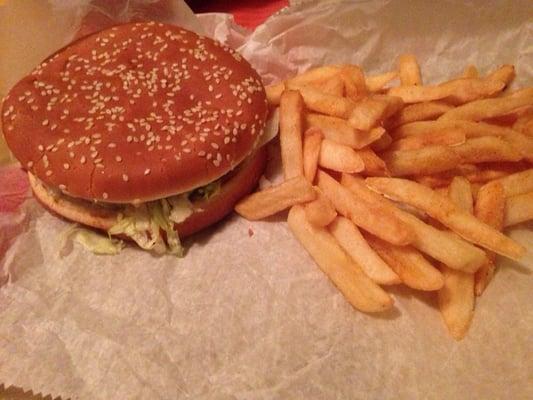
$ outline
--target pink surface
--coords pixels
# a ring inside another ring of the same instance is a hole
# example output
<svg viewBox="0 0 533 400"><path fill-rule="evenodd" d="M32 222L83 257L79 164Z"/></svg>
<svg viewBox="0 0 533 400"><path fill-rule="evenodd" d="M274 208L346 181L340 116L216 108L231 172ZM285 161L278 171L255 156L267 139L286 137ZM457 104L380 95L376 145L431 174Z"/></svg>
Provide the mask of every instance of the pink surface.
<svg viewBox="0 0 533 400"><path fill-rule="evenodd" d="M0 212L11 212L16 210L19 205L23 203L25 199L29 197L30 192L28 179L26 173L17 165L0 167Z"/></svg>

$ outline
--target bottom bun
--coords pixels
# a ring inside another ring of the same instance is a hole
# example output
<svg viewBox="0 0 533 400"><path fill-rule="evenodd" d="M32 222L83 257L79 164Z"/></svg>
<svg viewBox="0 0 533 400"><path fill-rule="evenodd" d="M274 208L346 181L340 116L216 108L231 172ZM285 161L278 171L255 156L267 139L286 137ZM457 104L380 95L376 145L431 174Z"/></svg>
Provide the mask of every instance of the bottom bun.
<svg viewBox="0 0 533 400"><path fill-rule="evenodd" d="M267 154L265 147L262 147L254 154L241 163L222 184L217 194L208 199L194 202L195 212L184 221L174 226L181 238L191 235L219 221L232 212L235 204L243 197L248 194L254 189L266 166ZM31 174L29 174L30 185L37 200L52 212L64 218L99 230L108 231L116 222L121 209L113 205L99 206L87 201L53 193Z"/></svg>

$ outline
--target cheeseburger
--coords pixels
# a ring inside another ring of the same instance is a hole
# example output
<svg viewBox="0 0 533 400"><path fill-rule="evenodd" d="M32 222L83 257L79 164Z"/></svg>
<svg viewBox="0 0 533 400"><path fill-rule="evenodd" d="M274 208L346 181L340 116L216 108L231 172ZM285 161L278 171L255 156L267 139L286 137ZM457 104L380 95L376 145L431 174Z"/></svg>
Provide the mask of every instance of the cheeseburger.
<svg viewBox="0 0 533 400"><path fill-rule="evenodd" d="M238 53L220 43L175 26L149 22L121 25L90 35L71 44L48 58L12 88L2 104L2 127L9 147L28 173L34 196L47 208L65 218L106 232L110 235L133 240L144 249L182 255L180 239L219 221L232 210L235 203L254 188L265 167L266 151L259 146L267 115L267 101L260 77Z"/></svg>

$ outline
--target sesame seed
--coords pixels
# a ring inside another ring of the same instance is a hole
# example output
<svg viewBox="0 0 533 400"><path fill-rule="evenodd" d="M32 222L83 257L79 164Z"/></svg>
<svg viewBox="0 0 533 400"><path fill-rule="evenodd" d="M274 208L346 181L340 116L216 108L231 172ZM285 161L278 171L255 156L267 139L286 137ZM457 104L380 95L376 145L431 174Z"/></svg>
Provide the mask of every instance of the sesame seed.
<svg viewBox="0 0 533 400"><path fill-rule="evenodd" d="M49 123L49 121L50 120L46 119L42 121L42 126L47 126Z"/></svg>
<svg viewBox="0 0 533 400"><path fill-rule="evenodd" d="M105 200L106 199L108 198L108 193L104 192L103 191L102 196Z"/></svg>
<svg viewBox="0 0 533 400"><path fill-rule="evenodd" d="M51 170L47 170L46 172L46 176L51 176L52 175L52 171Z"/></svg>
<svg viewBox="0 0 533 400"><path fill-rule="evenodd" d="M146 169L144 172L144 175L146 175L150 174L151 170L150 169Z"/></svg>
<svg viewBox="0 0 533 400"><path fill-rule="evenodd" d="M63 166L65 170L68 170L70 167L68 163L64 163Z"/></svg>
<svg viewBox="0 0 533 400"><path fill-rule="evenodd" d="M118 155L115 157L115 160L120 163L121 161L122 163L122 157Z"/></svg>
<svg viewBox="0 0 533 400"><path fill-rule="evenodd" d="M129 179L128 175L124 174L122 176L123 181L128 182Z"/></svg>
<svg viewBox="0 0 533 400"><path fill-rule="evenodd" d="M81 164L85 164L86 162L86 157L84 156L83 155L80 159Z"/></svg>
<svg viewBox="0 0 533 400"><path fill-rule="evenodd" d="M30 161L27 163L27 167L28 169L33 167L33 163L34 162Z"/></svg>

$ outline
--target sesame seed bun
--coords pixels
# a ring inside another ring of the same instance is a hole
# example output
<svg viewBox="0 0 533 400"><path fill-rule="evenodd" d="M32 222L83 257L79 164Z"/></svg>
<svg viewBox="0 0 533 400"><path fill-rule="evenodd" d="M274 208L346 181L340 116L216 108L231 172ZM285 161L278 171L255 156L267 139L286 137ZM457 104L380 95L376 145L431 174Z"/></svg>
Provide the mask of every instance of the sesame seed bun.
<svg viewBox="0 0 533 400"><path fill-rule="evenodd" d="M182 193L207 184L228 173L252 153L264 128L267 112L266 96L260 78L246 60L233 50L212 40L175 26L150 22L121 25L87 36L62 49L39 65L31 74L17 83L4 100L1 114L6 141L15 156L27 170L45 184L75 198L116 203L144 202Z"/></svg>
<svg viewBox="0 0 533 400"><path fill-rule="evenodd" d="M180 224L176 224L175 228L181 238L191 235L217 222L230 213L238 200L253 190L264 170L267 159L267 150L263 147L243 162L223 183L218 193L209 199L198 201L193 204L195 212ZM120 209L116 207L101 207L92 202L73 198L62 194L56 195L30 173L29 178L32 190L37 200L49 210L69 220L100 230L107 231L116 223Z"/></svg>

